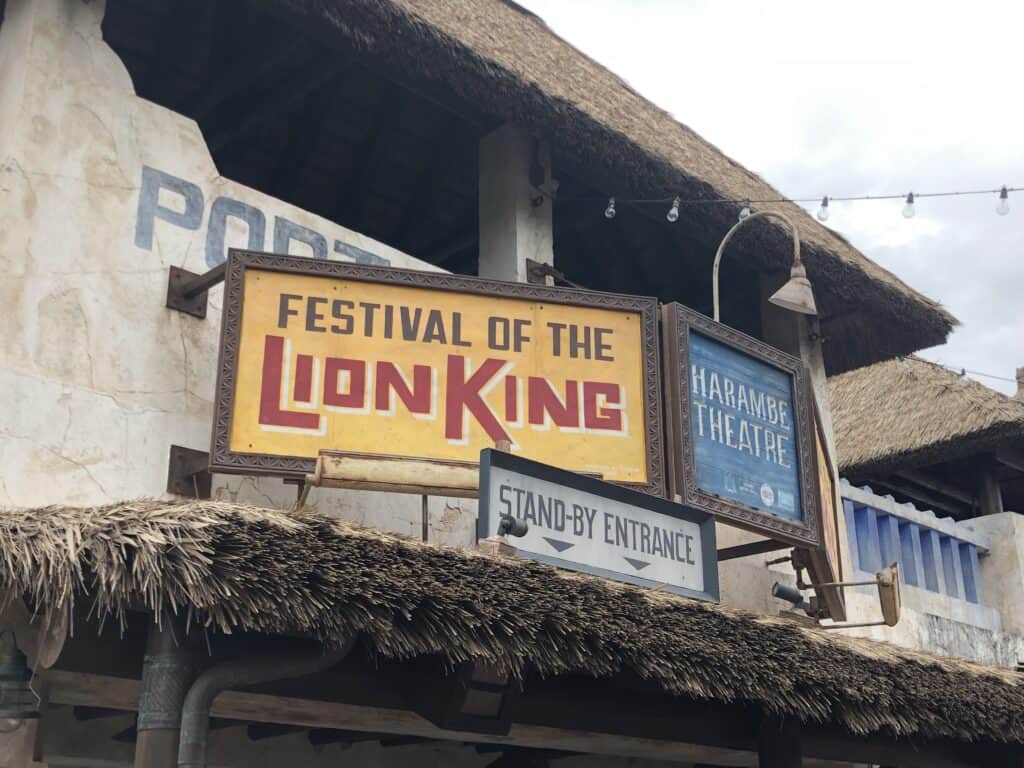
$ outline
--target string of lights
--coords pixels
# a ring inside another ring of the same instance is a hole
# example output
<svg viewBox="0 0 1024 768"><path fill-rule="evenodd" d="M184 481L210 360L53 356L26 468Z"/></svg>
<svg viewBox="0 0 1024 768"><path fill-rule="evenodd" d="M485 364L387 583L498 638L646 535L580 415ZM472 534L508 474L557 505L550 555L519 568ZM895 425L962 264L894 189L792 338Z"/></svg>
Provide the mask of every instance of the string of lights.
<svg viewBox="0 0 1024 768"><path fill-rule="evenodd" d="M1016 379L1006 377L963 368L959 368L941 363L936 364L946 369L958 373L962 378L968 374L1010 383L1016 383Z"/></svg>
<svg viewBox="0 0 1024 768"><path fill-rule="evenodd" d="M986 189L887 194L877 194L811 197L732 198L699 198L685 199L679 196L656 198L626 198L613 196L608 198L604 214L608 220L616 216L616 203L627 203L633 205L670 205L665 217L671 224L679 220L680 207L715 205L742 206L739 215L741 220L750 215L750 205L778 203L810 204L820 202L816 216L821 222L828 221L830 203L868 201L904 200L902 213L905 218L914 218L917 200L929 198L992 195L997 196L995 211L998 215L1007 215L1009 211L1009 193L1024 191L1024 186L1003 186L998 188ZM603 197L582 197L569 199L573 201L606 201Z"/></svg>

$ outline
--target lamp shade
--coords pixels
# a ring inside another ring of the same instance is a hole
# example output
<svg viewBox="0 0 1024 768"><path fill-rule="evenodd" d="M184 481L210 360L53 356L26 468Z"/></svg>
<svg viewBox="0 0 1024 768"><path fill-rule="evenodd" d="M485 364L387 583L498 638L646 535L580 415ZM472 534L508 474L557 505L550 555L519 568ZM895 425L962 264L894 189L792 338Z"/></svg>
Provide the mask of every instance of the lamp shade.
<svg viewBox="0 0 1024 768"><path fill-rule="evenodd" d="M770 297L769 301L773 304L792 311L808 315L817 315L817 310L812 288L805 269L802 263L795 263L791 270L791 277L779 290Z"/></svg>

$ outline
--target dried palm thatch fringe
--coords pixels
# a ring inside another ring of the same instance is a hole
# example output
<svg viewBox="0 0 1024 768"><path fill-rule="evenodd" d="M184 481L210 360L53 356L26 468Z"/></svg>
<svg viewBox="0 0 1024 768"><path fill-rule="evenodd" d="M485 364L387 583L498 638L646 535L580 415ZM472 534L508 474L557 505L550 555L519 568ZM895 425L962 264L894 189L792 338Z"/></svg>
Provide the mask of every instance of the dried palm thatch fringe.
<svg viewBox="0 0 1024 768"><path fill-rule="evenodd" d="M1024 403L933 363L912 356L852 371L829 379L829 389L840 471L853 477L867 473L922 466L1001 447L1024 446Z"/></svg>
<svg viewBox="0 0 1024 768"><path fill-rule="evenodd" d="M372 651L391 658L440 653L452 663L479 657L519 672L528 664L546 675L581 671L601 678L628 668L673 694L727 702L754 702L771 711L817 722L836 721L859 735L882 730L902 735L1024 741L1024 692L1015 673L921 654L883 644L838 637L783 621L554 569L538 563L431 546L307 513L302 515L219 502L138 501L94 508L56 507L0 511L1 587L21 593L42 607L73 600L94 602L101 615L122 619L130 606L171 604L196 620L221 631L310 632L329 645L339 643L353 630L363 633Z"/></svg>
<svg viewBox="0 0 1024 768"><path fill-rule="evenodd" d="M273 0L268 6L326 41L354 47L362 59L413 84L422 83L427 93L450 93L449 101L469 105L493 122L514 121L549 139L561 167L606 181L608 193L622 196L751 199L779 198L779 192L629 86L626 82L553 33L540 19L503 0ZM951 314L866 257L840 235L819 224L796 204L783 203L758 206L786 213L800 226L807 266L822 314L848 317L840 322L844 343L825 346L829 371L846 370L943 342L957 321ZM748 253L755 269L787 269L788 233L773 224L765 224L760 241ZM717 241L735 221L740 205L701 208L702 237ZM599 217L605 203L599 202L593 213ZM838 336L837 324L831 324L830 336Z"/></svg>

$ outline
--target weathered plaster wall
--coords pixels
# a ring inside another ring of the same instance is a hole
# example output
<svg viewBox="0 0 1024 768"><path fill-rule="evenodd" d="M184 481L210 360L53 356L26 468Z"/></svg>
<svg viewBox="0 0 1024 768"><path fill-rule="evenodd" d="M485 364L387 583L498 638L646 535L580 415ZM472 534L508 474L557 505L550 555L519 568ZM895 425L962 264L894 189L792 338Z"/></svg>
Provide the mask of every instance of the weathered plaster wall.
<svg viewBox="0 0 1024 768"><path fill-rule="evenodd" d="M987 602L1000 612L1004 630L1024 637L1024 601L1020 598L1024 587L1024 516L1015 512L1005 512L998 514L983 516L970 521L973 527L988 534L990 539L990 554L981 560L981 588ZM1019 656L1024 662L1024 651Z"/></svg>
<svg viewBox="0 0 1024 768"><path fill-rule="evenodd" d="M873 627L841 631L846 634L884 641L941 655L1012 668L1024 657L1024 640L1021 636L1004 630L997 611L983 606L976 606L904 584L902 589L903 605L900 622L894 627ZM877 592L872 586L846 589L847 601L851 621L877 621L880 617Z"/></svg>
<svg viewBox="0 0 1024 768"><path fill-rule="evenodd" d="M126 69L100 35L105 3L74 0L10 0L0 34L0 266L0 390L6 394L0 427L0 505L91 504L164 493L169 445L173 443L205 450L209 445L222 290L211 291L209 316L203 321L163 308L168 269L172 264L202 273L233 245L432 270L433 266L219 175L196 122L137 97ZM325 511L418 536L421 524L420 497L364 494L313 490L311 501ZM217 476L214 496L282 506L294 499L294 488L272 480ZM436 538L451 543L470 543L474 512L462 501L431 500Z"/></svg>

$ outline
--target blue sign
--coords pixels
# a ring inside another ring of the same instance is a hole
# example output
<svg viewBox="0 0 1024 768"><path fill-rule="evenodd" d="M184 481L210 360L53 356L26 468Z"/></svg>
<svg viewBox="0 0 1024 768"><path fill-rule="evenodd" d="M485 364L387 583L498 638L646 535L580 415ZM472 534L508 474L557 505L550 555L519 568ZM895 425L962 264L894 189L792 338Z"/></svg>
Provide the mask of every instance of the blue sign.
<svg viewBox="0 0 1024 768"><path fill-rule="evenodd" d="M690 329L689 344L691 429L696 469L696 483L701 490L788 520L803 521L792 375Z"/></svg>

